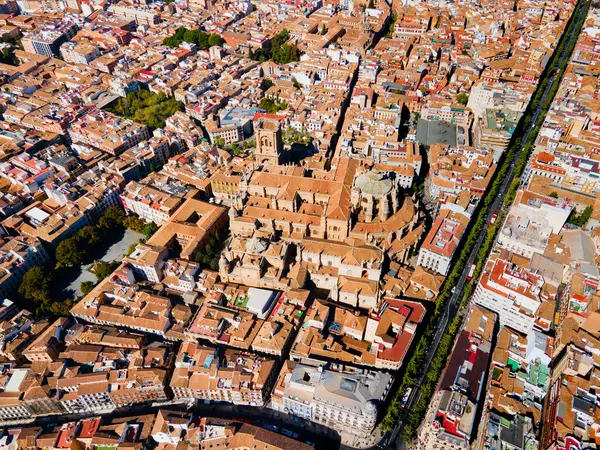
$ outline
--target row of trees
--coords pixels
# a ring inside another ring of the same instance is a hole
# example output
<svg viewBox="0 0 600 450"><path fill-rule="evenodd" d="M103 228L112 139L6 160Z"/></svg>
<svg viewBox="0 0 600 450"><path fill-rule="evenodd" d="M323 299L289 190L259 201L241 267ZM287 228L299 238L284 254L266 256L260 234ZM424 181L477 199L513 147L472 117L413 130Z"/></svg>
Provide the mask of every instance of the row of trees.
<svg viewBox="0 0 600 450"><path fill-rule="evenodd" d="M165 38L163 41L163 45L173 48L177 48L182 42L185 42L197 45L198 48L202 50L207 50L214 46L219 46L223 44L223 40L219 34L209 34L199 30L199 29L190 30L182 26L178 28L173 36Z"/></svg>
<svg viewBox="0 0 600 450"><path fill-rule="evenodd" d="M263 48L253 50L249 47L248 57L253 60L263 62L269 60L271 60L278 64L285 64L299 60L301 53L296 44L288 44L287 41L291 38L288 29L283 29L280 33L273 37L270 42Z"/></svg>
<svg viewBox="0 0 600 450"><path fill-rule="evenodd" d="M568 58L561 62L559 56L567 43L566 37L572 34L577 36L580 30L574 30L574 22L570 21L550 64L547 74L559 71L551 90L551 94L544 100L543 109L528 142L522 143L522 134L531 124L531 113L539 105L548 82L547 76L539 85L532 101L514 134L505 158L505 163L500 166L478 212L459 255L436 300L433 316L408 363L401 385L395 393L385 414L381 425L384 430L389 431L393 430L400 414L402 399L408 388L413 387L418 379L427 358L427 348L433 337L439 319L446 303L452 294L452 287L456 285L465 267L471 250L475 245L480 233L485 232L485 237L476 257L477 264L472 281L465 284L461 306L465 307L469 301L504 218L504 212L500 211L496 222L490 227L487 222L487 213L502 184L511 162L516 160L514 177L504 201L505 206L511 204L518 189L520 177L523 172L539 127L542 123L564 73ZM444 369L455 338L460 328L462 319L457 315L450 324L442 338L428 371L419 387L420 397L408 417L403 430L403 435L409 439L413 437L424 417L438 381ZM577 15L577 9L585 7L584 1L580 1L573 16ZM571 54L575 41L567 50L567 55ZM524 148L517 159L517 154L522 144Z"/></svg>
<svg viewBox="0 0 600 450"><path fill-rule="evenodd" d="M107 111L143 124L147 126L152 130L164 127L166 119L178 111L184 111L184 103L167 96L162 92L157 94L147 90L142 89L136 92L130 92L124 97L120 97L114 105L106 108Z"/></svg>

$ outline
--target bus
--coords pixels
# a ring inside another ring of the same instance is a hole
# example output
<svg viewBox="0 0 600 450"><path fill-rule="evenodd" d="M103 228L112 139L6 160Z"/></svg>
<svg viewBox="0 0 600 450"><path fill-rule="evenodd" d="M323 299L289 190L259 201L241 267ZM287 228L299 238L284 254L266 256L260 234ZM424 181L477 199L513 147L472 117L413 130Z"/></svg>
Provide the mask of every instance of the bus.
<svg viewBox="0 0 600 450"><path fill-rule="evenodd" d="M466 278L466 279L470 281L473 277L476 266L476 264L472 264L471 268L470 269Z"/></svg>

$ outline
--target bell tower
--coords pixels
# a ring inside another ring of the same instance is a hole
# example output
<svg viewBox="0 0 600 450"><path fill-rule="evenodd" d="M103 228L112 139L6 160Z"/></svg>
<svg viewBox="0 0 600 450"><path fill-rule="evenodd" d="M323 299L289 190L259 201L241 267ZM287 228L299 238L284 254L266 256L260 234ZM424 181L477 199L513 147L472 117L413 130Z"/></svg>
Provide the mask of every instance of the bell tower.
<svg viewBox="0 0 600 450"><path fill-rule="evenodd" d="M261 118L256 124L256 141L255 160L259 163L263 164L276 165L281 163L281 157L283 149L282 133L279 121Z"/></svg>

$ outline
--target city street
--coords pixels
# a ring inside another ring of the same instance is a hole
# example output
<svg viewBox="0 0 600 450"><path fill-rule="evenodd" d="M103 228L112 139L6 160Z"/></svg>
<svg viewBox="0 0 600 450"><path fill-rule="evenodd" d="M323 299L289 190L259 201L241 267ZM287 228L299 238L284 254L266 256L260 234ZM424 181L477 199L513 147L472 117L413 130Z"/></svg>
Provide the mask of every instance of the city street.
<svg viewBox="0 0 600 450"><path fill-rule="evenodd" d="M471 250L462 274L451 296L446 304L437 329L429 349L429 354L420 379L416 384L409 398L404 411L391 435L376 448L391 448L395 447L400 450L404 449L405 445L399 435L405 420L418 400L419 396L419 388L424 379L426 374L435 355L441 339L445 332L451 319L456 315L463 296L463 291L471 265L476 262L476 258L486 234L486 227L481 233L476 243ZM504 160L504 164L510 164L506 175L502 182L498 194L486 212L486 224L490 221L493 214L502 209L505 196L515 175L514 162ZM525 131L521 141L522 145L515 156L515 162L519 158L524 149L524 144L528 142L533 132L537 121L543 111L543 106L548 98L557 73L551 74L541 99L532 117L531 124ZM567 37L568 41L560 55L560 64L571 57L567 52L569 45L577 36L572 34ZM586 8L580 8L578 16L574 19L578 25L584 18L583 12Z"/></svg>
<svg viewBox="0 0 600 450"><path fill-rule="evenodd" d="M340 447L340 436L334 430L312 422L265 407L257 407L236 405L225 403L213 403L209 404L201 403L188 407L185 403L177 402L165 402L160 404L146 405L139 404L134 406L107 411L98 411L98 416L123 417L146 414L154 414L160 409L186 411L205 417L228 419L242 419L256 426L273 425L281 429L286 429L299 434L301 441L314 443L316 449L331 449ZM32 421L20 423L31 425L54 426L91 417L89 413L41 417Z"/></svg>

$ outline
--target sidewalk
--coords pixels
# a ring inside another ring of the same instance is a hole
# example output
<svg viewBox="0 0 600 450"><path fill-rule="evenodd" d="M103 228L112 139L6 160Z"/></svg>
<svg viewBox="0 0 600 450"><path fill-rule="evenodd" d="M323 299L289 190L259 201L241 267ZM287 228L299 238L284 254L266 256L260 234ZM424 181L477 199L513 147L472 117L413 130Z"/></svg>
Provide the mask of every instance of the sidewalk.
<svg viewBox="0 0 600 450"><path fill-rule="evenodd" d="M376 427L370 435L366 436L360 436L347 431L342 431L340 434L341 440L341 444L344 446L357 449L368 449L377 446L381 441L384 437L385 433L381 429L380 427Z"/></svg>

